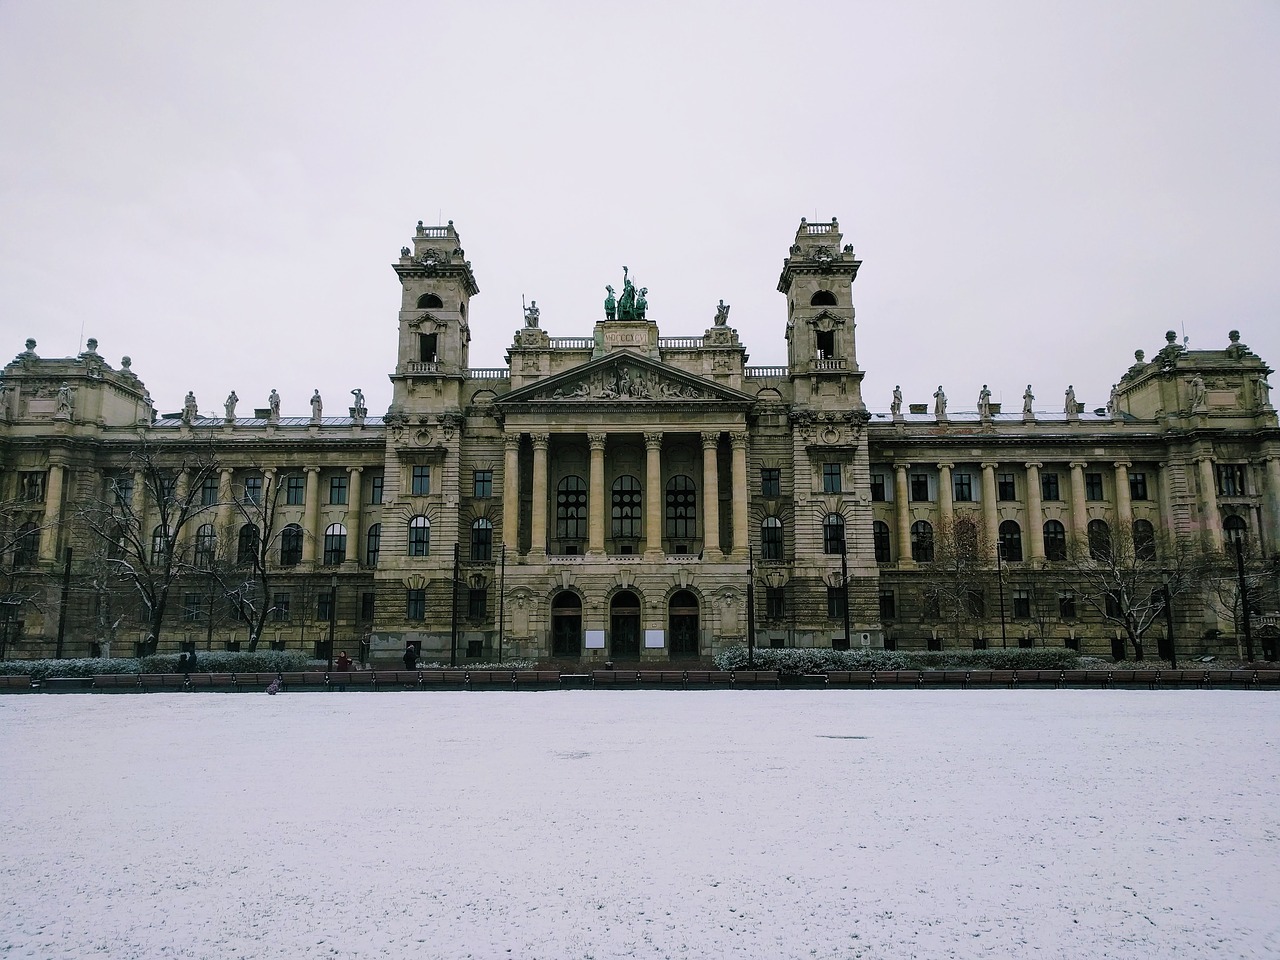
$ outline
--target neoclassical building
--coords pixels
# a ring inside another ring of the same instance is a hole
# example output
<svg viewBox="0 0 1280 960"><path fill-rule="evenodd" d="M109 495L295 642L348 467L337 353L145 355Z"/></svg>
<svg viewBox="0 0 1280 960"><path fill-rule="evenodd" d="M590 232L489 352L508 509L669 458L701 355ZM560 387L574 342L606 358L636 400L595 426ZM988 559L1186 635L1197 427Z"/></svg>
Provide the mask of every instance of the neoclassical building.
<svg viewBox="0 0 1280 960"><path fill-rule="evenodd" d="M703 658L754 633L759 645L818 646L1066 645L1110 655L1118 633L1074 594L1066 573L1070 548L1124 528L1144 544L1170 538L1221 548L1225 537L1248 535L1259 558L1275 558L1280 537L1280 431L1268 394L1268 367L1232 333L1223 349L1187 351L1174 338L1124 371L1105 410L1083 410L1070 394L1049 414L1029 396L1018 410L1003 410L984 393L974 411L948 410L945 395L872 413L863 400L851 292L860 264L835 223L801 223L782 265L778 333L787 341L787 366L753 368L723 303L700 334L663 338L629 277L579 336L551 336L531 306L499 369L469 367L469 304L480 289L454 226L419 226L393 267L402 289L391 405L383 416L369 416L360 397L338 416L280 417L278 400L246 417L229 397L224 417L158 412L127 357L115 368L90 347L75 358L41 359L34 341L5 368L0 383L0 500L6 508L4 632L10 655L85 654L103 638L101 559L111 552L84 517L121 507L178 562L159 647L246 641L249 628L219 595L258 548L267 559L265 644L312 649L332 629L340 647L367 641L373 656L396 656L411 641L430 659L524 657L570 661ZM976 528L985 570L962 637L932 601L939 537L963 519ZM1202 597L1178 603L1178 647L1201 653L1224 628L1213 604ZM141 643L150 626L125 589L113 607L116 643ZM189 501L191 513L167 541L160 500Z"/></svg>

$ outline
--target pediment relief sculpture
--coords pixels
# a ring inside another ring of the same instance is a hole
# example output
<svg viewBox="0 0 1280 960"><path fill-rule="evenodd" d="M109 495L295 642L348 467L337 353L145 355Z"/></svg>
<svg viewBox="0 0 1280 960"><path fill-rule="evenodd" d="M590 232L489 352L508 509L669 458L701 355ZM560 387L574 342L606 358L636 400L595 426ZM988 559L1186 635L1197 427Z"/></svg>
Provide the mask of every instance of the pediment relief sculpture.
<svg viewBox="0 0 1280 960"><path fill-rule="evenodd" d="M537 400L705 400L717 399L716 395L708 390L693 384L664 377L655 371L642 369L626 364L618 364L612 367L597 370L580 379L563 382L554 389L531 398Z"/></svg>

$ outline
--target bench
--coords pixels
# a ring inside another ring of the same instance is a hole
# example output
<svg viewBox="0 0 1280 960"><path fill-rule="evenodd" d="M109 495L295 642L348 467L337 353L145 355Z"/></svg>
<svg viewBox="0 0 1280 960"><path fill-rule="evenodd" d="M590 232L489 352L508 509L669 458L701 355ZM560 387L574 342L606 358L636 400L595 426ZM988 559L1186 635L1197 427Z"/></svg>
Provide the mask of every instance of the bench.
<svg viewBox="0 0 1280 960"><path fill-rule="evenodd" d="M261 673L246 673L232 673L232 688L238 692L264 692L268 686L278 679L278 674L265 672Z"/></svg>
<svg viewBox="0 0 1280 960"><path fill-rule="evenodd" d="M687 687L688 679L687 671L681 670L660 670L656 671L643 671L638 674L638 684L647 687L668 688L673 687L683 689Z"/></svg>
<svg viewBox="0 0 1280 960"><path fill-rule="evenodd" d="M836 671L827 671L828 686L871 688L875 683L875 671Z"/></svg>
<svg viewBox="0 0 1280 960"><path fill-rule="evenodd" d="M510 669L490 669L467 671L467 684L470 689L515 689L514 671Z"/></svg>
<svg viewBox="0 0 1280 960"><path fill-rule="evenodd" d="M1223 680L1227 686L1241 688L1249 688L1257 684L1257 675L1255 670L1251 669L1237 669L1224 672L1228 675Z"/></svg>
<svg viewBox="0 0 1280 960"><path fill-rule="evenodd" d="M326 674L322 671L306 671L302 672L285 672L278 675L282 688L288 690L297 690L309 688L318 690L324 688L326 683Z"/></svg>
<svg viewBox="0 0 1280 960"><path fill-rule="evenodd" d="M382 671L373 671L373 690L391 689L404 690L421 688L421 674L416 670L392 670Z"/></svg>
<svg viewBox="0 0 1280 960"><path fill-rule="evenodd" d="M915 670L905 671L876 671L874 675L874 687L918 687L920 683L921 671Z"/></svg>
<svg viewBox="0 0 1280 960"><path fill-rule="evenodd" d="M968 687L969 671L945 670L922 670L920 674L919 686L923 687L944 686L951 686L963 688Z"/></svg>
<svg viewBox="0 0 1280 960"><path fill-rule="evenodd" d="M1017 672L1013 670L990 670L986 671L970 671L969 686L998 687L1011 688L1015 686L1017 677Z"/></svg>
<svg viewBox="0 0 1280 960"><path fill-rule="evenodd" d="M1255 684L1261 688L1270 687L1280 687L1280 670L1260 669L1255 674L1256 677Z"/></svg>
<svg viewBox="0 0 1280 960"><path fill-rule="evenodd" d="M94 675L93 680L93 689L101 691L121 691L136 692L141 689L138 674L111 674L109 675Z"/></svg>
<svg viewBox="0 0 1280 960"><path fill-rule="evenodd" d="M330 691L337 690L341 692L349 688L366 689L373 689L376 685L376 675L374 671L366 670L335 671L325 674L324 680L325 688Z"/></svg>
<svg viewBox="0 0 1280 960"><path fill-rule="evenodd" d="M640 682L640 673L636 671L596 670L591 673L591 686L638 686Z"/></svg>
<svg viewBox="0 0 1280 960"><path fill-rule="evenodd" d="M1205 670L1181 670L1177 671L1161 671L1161 686L1167 686L1194 688L1204 687L1207 681Z"/></svg>
<svg viewBox="0 0 1280 960"><path fill-rule="evenodd" d="M465 689L467 681L467 676L464 670L448 670L438 669L420 671L420 684L425 689Z"/></svg>
<svg viewBox="0 0 1280 960"><path fill-rule="evenodd" d="M1056 686L1060 688L1067 687L1077 687L1104 686L1110 671L1095 671L1080 669L1070 669L1059 671L1052 671L1058 675ZM1019 670L1018 675L1019 686L1023 685L1023 672Z"/></svg>
<svg viewBox="0 0 1280 960"><path fill-rule="evenodd" d="M727 686L732 682L732 674L728 671L704 670L690 670L685 672L685 688L698 687Z"/></svg>
<svg viewBox="0 0 1280 960"><path fill-rule="evenodd" d="M165 691L186 690L187 674L181 673L163 673L161 674L138 674L138 683L142 690L149 692L154 691Z"/></svg>
<svg viewBox="0 0 1280 960"><path fill-rule="evenodd" d="M220 686L225 687L231 686L230 674L192 673L187 675L186 689L190 691L201 690L211 690Z"/></svg>
<svg viewBox="0 0 1280 960"><path fill-rule="evenodd" d="M30 692L33 688L32 680L30 676L25 674L19 675L8 675L0 676L0 692ZM136 676L134 679L136 685Z"/></svg>
<svg viewBox="0 0 1280 960"><path fill-rule="evenodd" d="M560 686L560 670L531 670L529 671L514 671L513 676L513 689L548 689Z"/></svg>
<svg viewBox="0 0 1280 960"><path fill-rule="evenodd" d="M752 670L740 671L731 671L731 685L735 687L766 686L775 688L779 687L779 671Z"/></svg>

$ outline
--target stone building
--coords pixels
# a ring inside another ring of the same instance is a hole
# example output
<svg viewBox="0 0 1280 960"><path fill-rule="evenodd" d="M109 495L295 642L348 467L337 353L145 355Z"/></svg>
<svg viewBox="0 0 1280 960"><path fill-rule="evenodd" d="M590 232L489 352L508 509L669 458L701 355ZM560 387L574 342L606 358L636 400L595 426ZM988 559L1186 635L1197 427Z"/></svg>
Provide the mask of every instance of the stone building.
<svg viewBox="0 0 1280 960"><path fill-rule="evenodd" d="M232 616L229 592L263 613L260 643L322 651L331 626L341 647L366 642L373 657L398 655L411 641L430 659L660 660L701 657L746 640L750 621L758 644L792 646L1068 645L1109 655L1119 634L1070 584L1074 549L1126 532L1146 552L1176 541L1221 550L1229 537L1247 537L1253 566L1273 570L1280 536L1280 431L1268 394L1269 368L1232 333L1223 350L1186 351L1173 336L1149 362L1139 353L1102 410L1083 410L1070 389L1054 414L1028 396L1020 410L1003 411L983 388L975 412L950 411L942 387L930 404L892 402L888 412L868 412L856 350L852 289L860 264L836 223L800 222L777 285L785 300L786 367L753 367L722 303L699 335L663 337L629 278L585 335L559 338L542 329L534 303L498 370L469 367L469 303L480 290L454 226L419 227L393 267L402 288L391 405L384 416L369 416L359 391L343 416L325 416L318 393L309 418L281 418L277 396L245 418L228 396L224 418L200 417L190 394L182 412L159 413L126 357L116 369L90 344L78 357L44 360L31 340L0 379L0 501L5 508L3 639L12 655L83 654L103 640L105 623L131 652L152 630L135 589L103 583L103 560L114 548L95 535L91 513L133 523L143 541L137 564L168 558L176 563L160 649L247 641L252 618ZM967 612L963 629L938 607L939 554L953 530L970 529L977 562L965 585ZM1222 614L1202 591L1178 603L1180 649L1215 652ZM244 573L256 550L267 560L262 578ZM64 617L60 602L67 547L72 549ZM164 507L189 503L185 518Z"/></svg>

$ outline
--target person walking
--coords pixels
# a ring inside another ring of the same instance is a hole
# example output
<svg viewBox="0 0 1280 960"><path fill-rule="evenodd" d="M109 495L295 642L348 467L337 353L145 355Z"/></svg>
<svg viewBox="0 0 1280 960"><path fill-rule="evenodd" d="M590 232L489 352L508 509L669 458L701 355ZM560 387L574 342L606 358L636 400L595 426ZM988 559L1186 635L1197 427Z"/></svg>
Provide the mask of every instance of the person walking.
<svg viewBox="0 0 1280 960"><path fill-rule="evenodd" d="M406 670L415 670L418 657L414 644L407 644L403 659Z"/></svg>

